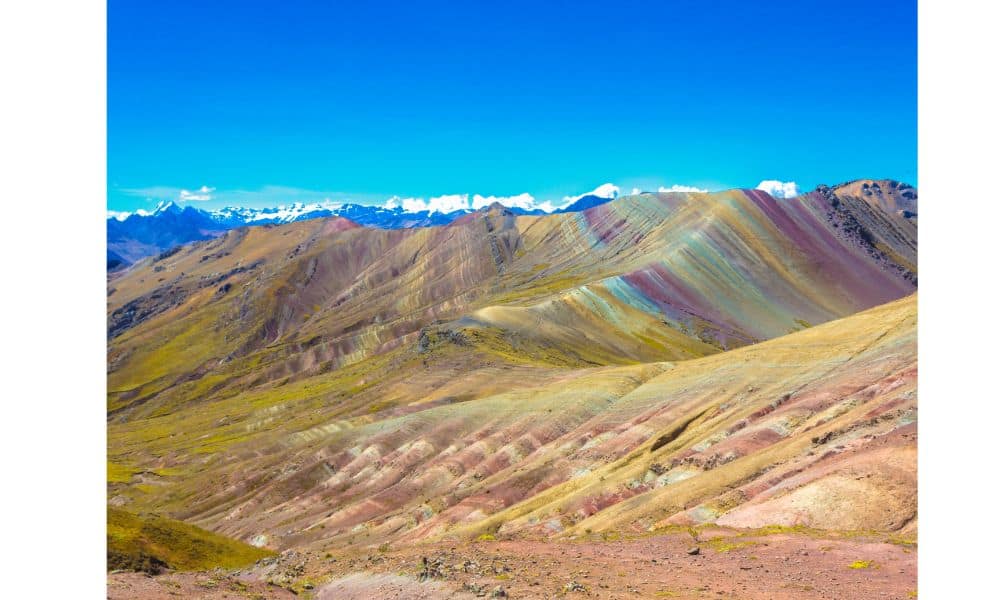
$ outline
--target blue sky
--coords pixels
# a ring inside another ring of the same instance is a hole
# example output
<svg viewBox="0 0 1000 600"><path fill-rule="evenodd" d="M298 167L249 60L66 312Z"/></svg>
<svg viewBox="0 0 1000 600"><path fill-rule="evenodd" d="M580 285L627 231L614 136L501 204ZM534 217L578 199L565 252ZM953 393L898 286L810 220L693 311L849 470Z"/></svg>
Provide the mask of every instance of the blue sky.
<svg viewBox="0 0 1000 600"><path fill-rule="evenodd" d="M428 198L450 194L510 196L527 192L538 202L560 200L611 181L625 191L682 185L710 189L756 186L764 178L796 182L801 190L862 177L896 178L916 184L916 2L795 1L791 2L466 2L144 2L109 0L108 17L108 207L115 210L149 209L160 200L182 200L206 209L227 205L263 206L324 199L382 203L389 197Z"/></svg>

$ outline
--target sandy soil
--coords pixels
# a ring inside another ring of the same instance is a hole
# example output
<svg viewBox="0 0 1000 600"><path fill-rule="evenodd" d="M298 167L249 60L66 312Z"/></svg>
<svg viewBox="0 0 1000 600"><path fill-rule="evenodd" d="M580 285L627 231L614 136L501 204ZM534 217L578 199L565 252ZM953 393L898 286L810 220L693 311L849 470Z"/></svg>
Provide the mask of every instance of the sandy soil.
<svg viewBox="0 0 1000 600"><path fill-rule="evenodd" d="M476 594L466 591L456 591L444 583L432 581L421 581L416 578L400 575L384 574L356 573L335 580L323 586L316 596L317 600L367 600L375 598L408 598L413 599L462 598L475 599Z"/></svg>
<svg viewBox="0 0 1000 600"><path fill-rule="evenodd" d="M584 597L615 599L646 598L822 599L905 599L917 597L917 549L876 539L855 537L834 539L786 533L754 537L727 535L714 531L695 541L688 534L672 534L633 540L606 542L552 542L506 541L456 545L436 544L347 555L290 552L237 573L175 573L152 578L139 574L110 574L108 598L291 598L293 589L300 597L320 600L376 598L414 599L497 597L522 598ZM698 554L688 554L697 546Z"/></svg>
<svg viewBox="0 0 1000 600"><path fill-rule="evenodd" d="M170 573L153 577L140 573L113 573L108 575L107 598L111 600L174 600L178 598L227 599L249 598L257 600L296 598L295 594L288 590L262 581L240 580L230 574L208 573Z"/></svg>

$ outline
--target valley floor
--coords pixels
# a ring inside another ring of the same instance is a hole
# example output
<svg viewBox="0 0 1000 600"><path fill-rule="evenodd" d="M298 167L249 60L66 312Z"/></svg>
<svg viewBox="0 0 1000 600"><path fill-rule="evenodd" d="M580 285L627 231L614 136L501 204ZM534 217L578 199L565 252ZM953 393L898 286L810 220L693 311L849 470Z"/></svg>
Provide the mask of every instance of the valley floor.
<svg viewBox="0 0 1000 600"><path fill-rule="evenodd" d="M572 597L613 598L855 599L916 597L917 546L877 534L834 534L805 531L749 532L716 528L618 541L515 541L431 544L347 554L305 554L291 551L238 573L174 573L153 578L130 572L109 575L108 598L289 598L294 596L319 600L383 598L464 598L487 597L534 598Z"/></svg>

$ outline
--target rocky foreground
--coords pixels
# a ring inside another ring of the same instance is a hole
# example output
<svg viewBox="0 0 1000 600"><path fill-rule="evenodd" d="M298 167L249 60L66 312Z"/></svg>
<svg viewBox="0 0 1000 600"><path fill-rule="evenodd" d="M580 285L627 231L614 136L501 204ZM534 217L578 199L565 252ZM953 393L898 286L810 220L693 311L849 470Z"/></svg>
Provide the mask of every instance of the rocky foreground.
<svg viewBox="0 0 1000 600"><path fill-rule="evenodd" d="M880 535L837 535L806 530L746 532L714 528L620 541L539 542L526 541L486 542L375 549L366 554L304 554L292 551L239 572L171 574L153 577L128 572L109 576L108 598L277 598L356 599L381 598L531 598L574 597L613 598L853 599L916 597L917 546L909 542Z"/></svg>

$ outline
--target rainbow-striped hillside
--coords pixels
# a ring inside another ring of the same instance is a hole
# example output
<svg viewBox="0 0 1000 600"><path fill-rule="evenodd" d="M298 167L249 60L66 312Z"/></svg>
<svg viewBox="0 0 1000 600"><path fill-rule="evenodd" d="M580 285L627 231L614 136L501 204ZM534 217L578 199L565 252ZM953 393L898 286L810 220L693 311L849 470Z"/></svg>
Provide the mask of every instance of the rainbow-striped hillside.
<svg viewBox="0 0 1000 600"><path fill-rule="evenodd" d="M630 195L579 213L519 217L497 204L438 228L383 230L333 218L234 230L224 236L142 261L108 281L109 496L114 504L156 511L271 549L317 552L382 544L489 538L553 539L666 531L673 527L800 527L905 536L915 533L917 202L914 188L891 181L862 180L784 200L758 190Z"/></svg>

